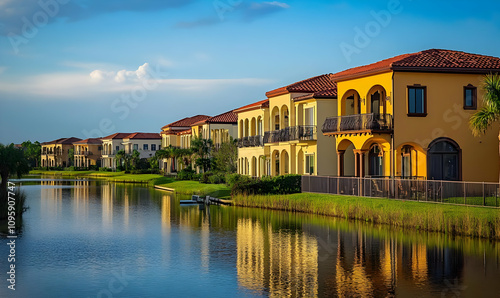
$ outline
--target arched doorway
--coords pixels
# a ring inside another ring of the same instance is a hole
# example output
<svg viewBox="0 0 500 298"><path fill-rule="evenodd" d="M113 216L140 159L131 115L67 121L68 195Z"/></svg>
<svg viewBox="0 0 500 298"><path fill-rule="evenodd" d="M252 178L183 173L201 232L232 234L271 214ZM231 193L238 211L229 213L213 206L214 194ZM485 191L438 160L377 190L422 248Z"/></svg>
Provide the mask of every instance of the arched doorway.
<svg viewBox="0 0 500 298"><path fill-rule="evenodd" d="M372 176L383 176L383 151L379 144L373 144L370 149L369 154L369 175Z"/></svg>
<svg viewBox="0 0 500 298"><path fill-rule="evenodd" d="M252 177L256 177L258 176L257 173L257 158L255 156L253 157L252 158L251 171L251 175Z"/></svg>
<svg viewBox="0 0 500 298"><path fill-rule="evenodd" d="M289 174L289 156L287 151L285 150L284 149L281 153L281 167L280 174L283 175Z"/></svg>
<svg viewBox="0 0 500 298"><path fill-rule="evenodd" d="M304 174L304 154L302 149L301 148L297 155L297 174L301 175ZM306 171L307 173L307 170Z"/></svg>
<svg viewBox="0 0 500 298"><path fill-rule="evenodd" d="M438 138L429 144L427 159L428 179L433 180L445 180L456 181L461 180L461 158L460 154L461 152L460 148L456 142L448 138Z"/></svg>

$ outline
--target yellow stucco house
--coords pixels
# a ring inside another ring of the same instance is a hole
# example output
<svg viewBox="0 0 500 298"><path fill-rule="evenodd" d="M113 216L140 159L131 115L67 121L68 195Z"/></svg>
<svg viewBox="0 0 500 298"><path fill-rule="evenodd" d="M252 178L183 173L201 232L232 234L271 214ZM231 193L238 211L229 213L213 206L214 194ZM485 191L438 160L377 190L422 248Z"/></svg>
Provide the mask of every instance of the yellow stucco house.
<svg viewBox="0 0 500 298"><path fill-rule="evenodd" d="M101 166L112 169L116 169L117 167L115 157L116 153L121 150L124 150L125 148L123 144L123 140L132 133L115 133L113 134L102 138L102 159Z"/></svg>
<svg viewBox="0 0 500 298"><path fill-rule="evenodd" d="M337 95L336 86L331 74L326 74L307 79L266 93L268 99L234 110L238 115L239 153L238 168L240 174L260 177L264 175L304 174L315 175L333 175L335 171L336 156L334 147L336 142L318 133L317 127L323 123L327 117L336 111L337 103ZM319 157L323 159L318 163Z"/></svg>
<svg viewBox="0 0 500 298"><path fill-rule="evenodd" d="M191 125L192 138L193 137L197 136L204 139L211 139L215 148L219 148L223 142L229 142L230 138L237 139L237 129L238 131L237 120L238 122L237 114L232 111L229 111L224 113L199 121Z"/></svg>
<svg viewBox="0 0 500 298"><path fill-rule="evenodd" d="M181 148L185 149L190 147L191 135L191 127L194 123L202 121L210 118L210 116L204 115L195 115L197 116L187 117L182 119L166 125L162 127L162 130L160 134L162 138L162 148L166 148L170 147L177 148ZM170 157L171 158L164 159L160 161L160 168L167 174L174 174L181 170L182 170L182 164L178 162L176 158Z"/></svg>
<svg viewBox="0 0 500 298"><path fill-rule="evenodd" d="M323 124L322 131L324 135L332 138L336 144L330 148L336 151L337 162L324 161L320 155L321 164L329 163L331 168L336 169L336 176L417 178L433 180L453 180L498 182L499 172L498 132L493 129L480 137L474 137L469 129L468 122L471 115L481 108L483 93L481 86L485 74L500 71L500 58L447 50L432 49L415 53L401 55L371 64L350 69L332 75L332 79L336 82L338 99L336 109Z"/></svg>
<svg viewBox="0 0 500 298"><path fill-rule="evenodd" d="M102 140L98 138L91 138L72 143L74 146L74 165L77 167L86 167L95 166L100 167L101 163Z"/></svg>
<svg viewBox="0 0 500 298"><path fill-rule="evenodd" d="M53 141L41 143L41 167L67 167L71 165L71 160L70 162L69 155L70 149L73 149L73 143L82 140L74 137L68 138L61 138Z"/></svg>

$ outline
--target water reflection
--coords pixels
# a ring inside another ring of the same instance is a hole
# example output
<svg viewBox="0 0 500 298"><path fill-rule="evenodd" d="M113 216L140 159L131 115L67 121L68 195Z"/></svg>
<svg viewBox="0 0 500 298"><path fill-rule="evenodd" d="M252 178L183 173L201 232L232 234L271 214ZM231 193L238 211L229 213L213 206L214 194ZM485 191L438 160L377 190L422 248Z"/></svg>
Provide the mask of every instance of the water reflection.
<svg viewBox="0 0 500 298"><path fill-rule="evenodd" d="M459 295L494 296L500 294L500 243L467 238L454 238L442 234L422 233L325 217L245 208L214 206L203 208L198 206L180 207L179 198L169 193L136 186L83 180L73 181L42 181L36 195L29 192L30 211L24 220L29 224L22 244L24 263L31 265L19 268L39 287L66 287L69 294L78 285L67 280L68 285L52 284L42 277L45 266L63 270L69 279L79 280L81 276L89 276L90 280L80 281L86 285L75 296L93 296L105 285L87 286L96 280L109 281L109 269L126 265L140 283L134 283L129 296L162 296L166 293L175 296L239 296L243 295L291 297L336 296L455 296ZM196 283L186 287L186 281L196 277ZM48 253L56 246L58 255ZM167 292L154 291L168 286ZM38 253L45 250L47 257ZM39 279L46 283L35 283Z"/></svg>

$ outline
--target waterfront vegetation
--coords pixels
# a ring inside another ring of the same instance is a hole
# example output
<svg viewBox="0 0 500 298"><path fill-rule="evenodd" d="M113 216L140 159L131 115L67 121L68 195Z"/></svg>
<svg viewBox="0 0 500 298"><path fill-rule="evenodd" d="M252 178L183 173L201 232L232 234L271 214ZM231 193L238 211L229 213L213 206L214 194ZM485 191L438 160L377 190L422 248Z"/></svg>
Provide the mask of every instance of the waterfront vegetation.
<svg viewBox="0 0 500 298"><path fill-rule="evenodd" d="M285 195L236 195L232 197L233 204L246 207L256 207L296 212L303 212L358 220L366 222L390 225L405 228L445 233L452 235L457 235L486 238L500 240L500 210L480 207L460 206L442 204L395 200L320 194L304 193Z"/></svg>
<svg viewBox="0 0 500 298"><path fill-rule="evenodd" d="M131 174L124 171L116 172L86 171L53 171L37 170L33 170L28 173L35 175L46 175L63 177L78 178L86 178L101 179L114 182L137 183L146 183L151 185L155 185L165 183L171 179L158 174Z"/></svg>

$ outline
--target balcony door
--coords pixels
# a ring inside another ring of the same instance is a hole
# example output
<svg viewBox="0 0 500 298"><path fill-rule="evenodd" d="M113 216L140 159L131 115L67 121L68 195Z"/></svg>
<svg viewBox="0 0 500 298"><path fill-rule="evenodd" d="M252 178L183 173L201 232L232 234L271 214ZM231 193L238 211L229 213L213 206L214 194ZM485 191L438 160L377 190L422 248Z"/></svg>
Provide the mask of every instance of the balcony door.
<svg viewBox="0 0 500 298"><path fill-rule="evenodd" d="M383 152L378 144L374 144L371 148L369 152L369 175L372 176L383 176Z"/></svg>
<svg viewBox="0 0 500 298"><path fill-rule="evenodd" d="M376 114L380 114L380 102L381 96L379 91L376 91L375 93L371 95L371 113Z"/></svg>

